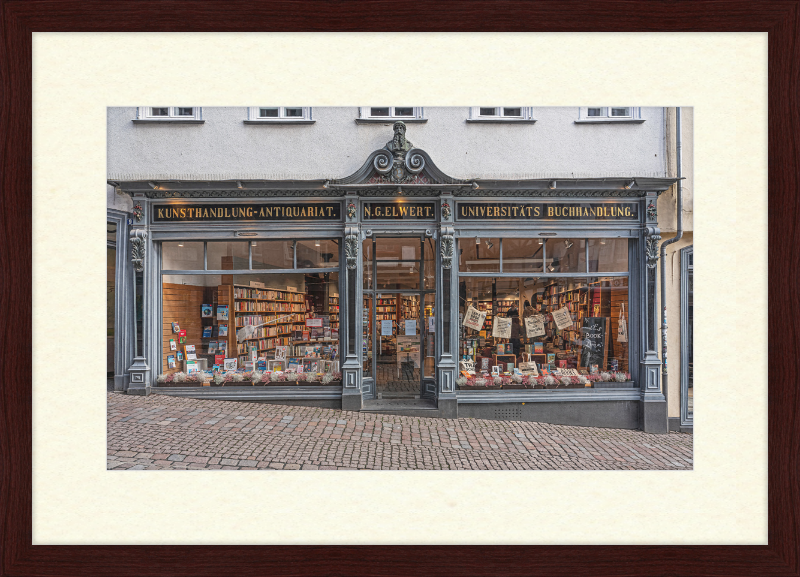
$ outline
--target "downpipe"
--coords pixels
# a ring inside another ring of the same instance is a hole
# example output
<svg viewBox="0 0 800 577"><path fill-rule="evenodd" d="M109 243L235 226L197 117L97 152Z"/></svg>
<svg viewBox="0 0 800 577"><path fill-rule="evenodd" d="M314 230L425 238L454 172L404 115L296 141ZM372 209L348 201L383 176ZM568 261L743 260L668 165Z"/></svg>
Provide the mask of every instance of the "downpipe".
<svg viewBox="0 0 800 577"><path fill-rule="evenodd" d="M677 172L677 226L676 235L661 244L660 251L661 274L660 287L662 311L661 334L662 364L661 377L662 393L667 400L668 392L667 317L666 294L666 249L667 245L678 242L682 237L683 233L682 222L682 156L681 129L681 107L676 107L676 150Z"/></svg>

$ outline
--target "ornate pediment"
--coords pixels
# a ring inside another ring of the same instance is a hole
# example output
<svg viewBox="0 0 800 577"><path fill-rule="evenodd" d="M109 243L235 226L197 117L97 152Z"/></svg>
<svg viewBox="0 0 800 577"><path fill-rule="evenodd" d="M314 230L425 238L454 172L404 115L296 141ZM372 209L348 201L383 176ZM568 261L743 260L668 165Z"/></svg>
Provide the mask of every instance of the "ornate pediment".
<svg viewBox="0 0 800 577"><path fill-rule="evenodd" d="M455 179L447 175L436 167L426 152L420 149L414 148L413 144L406 138L406 126L404 122L398 120L394 125L394 134L392 139L382 148L371 153L362 167L350 176L330 182L335 185L373 184L422 185L451 184L470 184L470 181Z"/></svg>

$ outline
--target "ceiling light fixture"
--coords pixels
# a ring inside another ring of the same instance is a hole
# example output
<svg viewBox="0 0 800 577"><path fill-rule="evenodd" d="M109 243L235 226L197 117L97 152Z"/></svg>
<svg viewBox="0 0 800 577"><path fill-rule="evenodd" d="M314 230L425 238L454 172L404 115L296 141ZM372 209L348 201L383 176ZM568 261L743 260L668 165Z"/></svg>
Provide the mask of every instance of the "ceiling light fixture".
<svg viewBox="0 0 800 577"><path fill-rule="evenodd" d="M183 243L178 243L179 248L180 247L183 247L184 246Z"/></svg>
<svg viewBox="0 0 800 577"><path fill-rule="evenodd" d="M317 247L321 246L320 243L320 241L318 240L316 241L315 242L315 246Z"/></svg>
<svg viewBox="0 0 800 577"><path fill-rule="evenodd" d="M567 249L570 249L574 244L574 243L568 240L565 240L564 242Z"/></svg>
<svg viewBox="0 0 800 577"><path fill-rule="evenodd" d="M476 237L475 240L476 245L479 245L480 243L480 238L478 237Z"/></svg>
<svg viewBox="0 0 800 577"><path fill-rule="evenodd" d="M491 241L488 240L484 242L489 250L491 250L492 249L494 245Z"/></svg>

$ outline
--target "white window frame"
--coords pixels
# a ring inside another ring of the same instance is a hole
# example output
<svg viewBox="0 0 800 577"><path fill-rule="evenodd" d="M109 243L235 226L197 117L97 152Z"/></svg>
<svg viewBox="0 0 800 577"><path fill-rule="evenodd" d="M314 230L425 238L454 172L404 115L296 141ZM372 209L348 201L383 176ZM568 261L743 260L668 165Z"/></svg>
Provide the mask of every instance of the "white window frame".
<svg viewBox="0 0 800 577"><path fill-rule="evenodd" d="M531 124L537 122L533 115L533 107L511 106L477 106L475 107L470 107L468 117L466 121L469 123L524 123ZM505 116L505 108L520 108L521 112L521 116ZM481 108L492 108L496 111L500 114L488 115L480 115Z"/></svg>
<svg viewBox="0 0 800 577"><path fill-rule="evenodd" d="M587 124L598 123L602 124L619 123L631 123L638 124L646 121L642 116L640 107L620 106L590 106L588 107L579 107L578 115L578 119L574 121L577 124ZM611 116L611 108L627 108L630 114L627 116ZM590 108L599 108L603 113L599 116L589 116L588 112Z"/></svg>
<svg viewBox="0 0 800 577"><path fill-rule="evenodd" d="M288 106L269 106L264 105L248 107L247 112L247 117L244 123L247 124L312 124L315 122L312 117L312 107ZM267 108L278 109L278 117L259 117L260 108ZM300 108L302 111L302 116L297 117L293 116L286 116L286 108Z"/></svg>
<svg viewBox="0 0 800 577"><path fill-rule="evenodd" d="M390 112L390 116L371 116L371 108L377 108L377 106L368 106L364 107L359 107L359 116L356 120L357 123L390 123L399 120L409 123L415 123L428 122L424 115L424 111L423 107L414 107L404 106L400 107L392 106L388 106ZM395 112L397 108L412 108L413 112L411 116L398 116Z"/></svg>
<svg viewBox="0 0 800 577"><path fill-rule="evenodd" d="M137 113L134 122L145 123L165 122L170 123L203 123L202 111L202 107L192 106L144 106L142 107L137 107ZM168 116L154 115L152 112L154 108L168 108ZM192 108L193 112L192 116L178 115L178 108Z"/></svg>

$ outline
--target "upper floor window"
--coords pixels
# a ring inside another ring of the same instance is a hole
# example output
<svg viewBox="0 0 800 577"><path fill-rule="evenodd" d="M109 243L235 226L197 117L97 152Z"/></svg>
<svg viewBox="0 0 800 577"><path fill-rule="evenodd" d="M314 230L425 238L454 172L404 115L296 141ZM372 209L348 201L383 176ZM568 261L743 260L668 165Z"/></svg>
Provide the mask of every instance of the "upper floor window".
<svg viewBox="0 0 800 577"><path fill-rule="evenodd" d="M390 122L394 120L402 120L405 122L425 122L428 120L423 117L423 108L410 106L372 106L368 107L359 107L359 117L355 121L359 123L377 123Z"/></svg>
<svg viewBox="0 0 800 577"><path fill-rule="evenodd" d="M290 107L268 106L248 107L248 115L245 123L251 124L270 123L287 124L292 123L309 124L313 123L311 107Z"/></svg>
<svg viewBox="0 0 800 577"><path fill-rule="evenodd" d="M134 122L177 122L202 123L202 107L197 107L159 106L153 107L137 107L137 116Z"/></svg>
<svg viewBox="0 0 800 577"><path fill-rule="evenodd" d="M574 123L614 123L618 122L627 123L642 123L644 120L641 115L641 108L631 107L603 106L601 107L583 107L579 108L579 117Z"/></svg>
<svg viewBox="0 0 800 577"><path fill-rule="evenodd" d="M533 111L532 107L509 106L500 106L496 107L471 107L467 122L513 122L532 123L536 121L533 117Z"/></svg>

